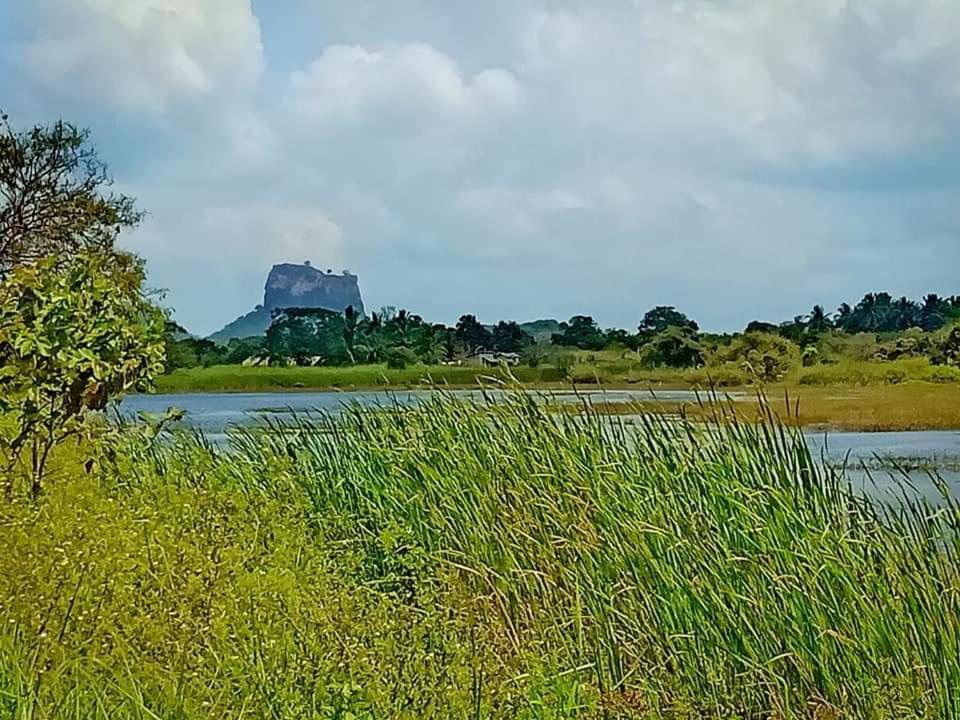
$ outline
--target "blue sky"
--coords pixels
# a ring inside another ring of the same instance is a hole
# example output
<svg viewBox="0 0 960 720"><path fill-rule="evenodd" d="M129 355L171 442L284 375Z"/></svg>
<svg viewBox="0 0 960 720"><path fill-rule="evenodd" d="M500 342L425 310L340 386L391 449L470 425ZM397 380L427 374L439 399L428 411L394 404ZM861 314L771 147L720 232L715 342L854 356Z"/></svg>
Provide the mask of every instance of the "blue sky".
<svg viewBox="0 0 960 720"><path fill-rule="evenodd" d="M832 307L876 288L917 296L925 292L960 293L960 3L937 0L354 0L11 0L0 4L0 106L20 125L62 117L89 126L122 191L135 195L150 216L122 242L147 258L153 285L164 288L179 320L196 333L210 333L257 303L272 263L303 260L359 274L367 306L396 305L446 323L469 311L486 321L593 314L602 324L632 327L653 304L676 304L711 329L738 329L754 318L781 320L820 302Z"/></svg>

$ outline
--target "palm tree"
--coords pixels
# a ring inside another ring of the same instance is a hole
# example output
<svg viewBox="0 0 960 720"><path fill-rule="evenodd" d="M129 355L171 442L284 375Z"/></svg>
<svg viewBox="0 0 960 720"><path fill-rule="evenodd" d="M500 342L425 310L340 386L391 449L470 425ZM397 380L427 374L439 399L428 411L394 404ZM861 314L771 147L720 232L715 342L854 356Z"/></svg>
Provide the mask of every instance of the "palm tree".
<svg viewBox="0 0 960 720"><path fill-rule="evenodd" d="M937 330L943 327L946 322L946 315L944 311L945 301L936 294L928 294L924 299L923 305L920 311L920 327L924 330L929 332Z"/></svg>
<svg viewBox="0 0 960 720"><path fill-rule="evenodd" d="M819 334L827 331L832 328L832 323L831 319L822 306L818 304L814 306L808 318L807 323L808 330L813 333Z"/></svg>
<svg viewBox="0 0 960 720"><path fill-rule="evenodd" d="M835 326L844 330L848 330L848 326L851 320L853 310L849 304L844 302L837 310L835 318Z"/></svg>

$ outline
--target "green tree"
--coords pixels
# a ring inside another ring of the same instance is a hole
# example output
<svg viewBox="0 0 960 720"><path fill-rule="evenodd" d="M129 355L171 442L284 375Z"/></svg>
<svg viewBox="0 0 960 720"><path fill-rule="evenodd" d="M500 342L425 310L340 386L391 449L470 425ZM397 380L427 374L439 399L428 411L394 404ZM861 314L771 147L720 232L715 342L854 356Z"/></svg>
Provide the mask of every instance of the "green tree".
<svg viewBox="0 0 960 720"><path fill-rule="evenodd" d="M574 347L584 350L601 350L605 344L605 335L591 316L573 316L568 322L560 324L560 332L553 335L552 340L553 344L568 347Z"/></svg>
<svg viewBox="0 0 960 720"><path fill-rule="evenodd" d="M493 328L492 335L492 346L495 351L509 353L519 353L528 345L533 341L532 337L521 328L518 323L511 321L509 322L501 321Z"/></svg>
<svg viewBox="0 0 960 720"><path fill-rule="evenodd" d="M455 340L465 353L472 354L480 350L489 349L492 344L492 336L489 330L480 323L474 315L467 314L460 317L455 328Z"/></svg>
<svg viewBox="0 0 960 720"><path fill-rule="evenodd" d="M807 319L806 328L809 332L818 335L824 333L832 329L833 325L832 320L822 305L815 305Z"/></svg>
<svg viewBox="0 0 960 720"><path fill-rule="evenodd" d="M699 327L697 323L691 320L683 313L678 311L672 306L657 306L647 312L638 328L640 335L651 338L671 327L684 328L690 329L695 333L699 331Z"/></svg>
<svg viewBox="0 0 960 720"><path fill-rule="evenodd" d="M271 357L276 359L289 358L300 364L306 364L316 358L326 365L343 365L351 361L345 338L345 318L340 313L318 308L288 308L277 312L273 322L267 332L265 346Z"/></svg>
<svg viewBox="0 0 960 720"><path fill-rule="evenodd" d="M778 333L778 326L772 323L761 321L752 321L747 326L745 330L745 334L762 333Z"/></svg>
<svg viewBox="0 0 960 720"><path fill-rule="evenodd" d="M670 326L662 332L658 334L641 349L645 363L651 366L656 366L677 368L696 367L704 364L706 352L703 346L699 343L696 331L689 327Z"/></svg>
<svg viewBox="0 0 960 720"><path fill-rule="evenodd" d="M142 217L131 198L108 192L113 182L89 141L89 132L62 121L17 132L12 129L5 115L0 115L0 273L48 257L56 257L62 262L83 250L111 250L120 229L138 224Z"/></svg>
<svg viewBox="0 0 960 720"><path fill-rule="evenodd" d="M0 284L0 414L0 442L7 464L7 492L11 492L15 467L28 458L33 494L40 494L50 452L67 438L90 432L89 413L102 410L128 391L147 389L163 368L164 315L143 292L144 272L142 262L127 254L81 253L64 264L52 258L13 270Z"/></svg>
<svg viewBox="0 0 960 720"><path fill-rule="evenodd" d="M948 304L936 294L928 294L925 298L920 311L919 326L925 331L930 332L938 330L943 327L946 323L949 311Z"/></svg>

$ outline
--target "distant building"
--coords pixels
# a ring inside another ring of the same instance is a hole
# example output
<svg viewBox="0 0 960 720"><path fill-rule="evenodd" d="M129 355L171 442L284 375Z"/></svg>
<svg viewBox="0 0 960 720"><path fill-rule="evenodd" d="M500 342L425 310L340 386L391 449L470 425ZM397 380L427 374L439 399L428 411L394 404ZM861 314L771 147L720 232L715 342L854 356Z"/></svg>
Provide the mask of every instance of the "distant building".
<svg viewBox="0 0 960 720"><path fill-rule="evenodd" d="M498 367L503 365L512 366L517 366L520 362L520 355L516 353L509 353L490 351L482 351L477 353L473 358L486 367Z"/></svg>

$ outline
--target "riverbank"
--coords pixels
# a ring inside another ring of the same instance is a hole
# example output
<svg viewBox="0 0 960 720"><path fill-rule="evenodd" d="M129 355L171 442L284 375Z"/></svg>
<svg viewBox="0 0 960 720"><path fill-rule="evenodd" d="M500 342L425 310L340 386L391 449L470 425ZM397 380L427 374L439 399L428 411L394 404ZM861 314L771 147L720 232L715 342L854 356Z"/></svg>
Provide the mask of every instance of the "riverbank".
<svg viewBox="0 0 960 720"><path fill-rule="evenodd" d="M861 387L840 385L820 386L773 385L762 388L741 388L734 391L719 393L712 398L709 393L703 394L703 403L667 401L642 404L644 409L671 415L681 414L694 420L711 420L719 413L724 415L735 414L747 420L763 420L768 410L787 425L809 429L860 432L925 431L932 430L960 430L960 386L917 382L898 385L882 385ZM639 412L637 403L614 402L598 404L597 408L602 414L629 415ZM768 402L760 403L761 392Z"/></svg>
<svg viewBox="0 0 960 720"><path fill-rule="evenodd" d="M758 394L763 391L777 415L786 423L809 428L868 432L924 430L960 430L960 384L911 380L899 382L905 366L911 369L910 376L920 375L920 367L902 363L865 363L855 372L847 368L860 381L843 384L840 370L804 376L788 382L761 386L734 385L714 391L726 401L728 394L737 413L746 418L757 418ZM396 390L432 388L469 389L484 385L518 383L526 389L545 392L576 388L593 391L612 390L651 391L702 389L708 386L676 371L649 372L644 378L616 379L601 383L571 383L560 369L519 367L510 369L446 366L393 369L378 365L343 368L246 368L230 366L191 369L162 377L157 392L168 394L211 393L255 393ZM710 418L716 410L690 401L648 402L645 396L643 406L668 414L684 413L693 418ZM598 402L601 412L609 414L631 414L637 412L637 402ZM883 378L897 377L897 384L886 384Z"/></svg>
<svg viewBox="0 0 960 720"><path fill-rule="evenodd" d="M519 383L533 387L548 387L560 385L564 379L564 372L558 368L548 367L487 368L476 366L427 366L419 365L398 369L381 364L343 367L260 367L218 366L176 371L160 378L157 384L157 392L170 394L187 393L236 393L353 390L403 390L431 385L464 388L474 388L481 384L501 382Z"/></svg>

